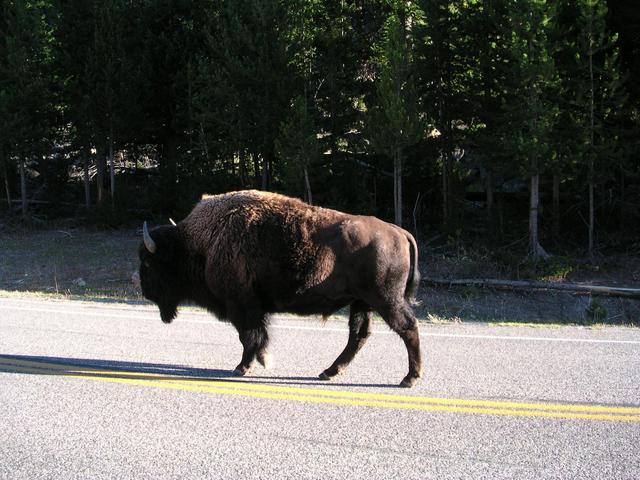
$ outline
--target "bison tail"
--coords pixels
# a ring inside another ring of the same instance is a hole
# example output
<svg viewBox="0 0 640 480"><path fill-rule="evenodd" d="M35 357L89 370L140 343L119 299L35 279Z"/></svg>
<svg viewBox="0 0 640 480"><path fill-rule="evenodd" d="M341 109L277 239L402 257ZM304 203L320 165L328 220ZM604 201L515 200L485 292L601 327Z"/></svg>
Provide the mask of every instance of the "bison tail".
<svg viewBox="0 0 640 480"><path fill-rule="evenodd" d="M414 238L411 234L407 233L407 240L409 241L410 251L410 268L405 291L405 299L412 305L419 305L420 303L415 297L420 281L420 274L418 266L418 251L416 242Z"/></svg>

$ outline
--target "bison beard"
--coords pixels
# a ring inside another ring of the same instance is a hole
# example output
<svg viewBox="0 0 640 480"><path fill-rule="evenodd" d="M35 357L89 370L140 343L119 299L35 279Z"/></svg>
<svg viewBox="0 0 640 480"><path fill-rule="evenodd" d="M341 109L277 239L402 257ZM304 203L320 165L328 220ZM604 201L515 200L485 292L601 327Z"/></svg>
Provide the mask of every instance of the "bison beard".
<svg viewBox="0 0 640 480"><path fill-rule="evenodd" d="M410 388L422 374L421 360L417 322L410 305L419 281L416 241L407 231L373 217L355 216L333 210L310 206L299 200L272 193L253 191L242 191L204 197L185 219L177 224L158 227L150 232L144 224L144 240L139 249L140 262L139 279L144 296L159 305L162 320L167 323L172 321L181 302L192 301L233 324L238 331L243 348L242 358L234 372L239 375L247 374L256 360L266 366L268 359L268 315L277 312L329 315L339 309L350 306L348 344L331 366L320 374L321 379L330 379L345 369L369 337L372 311L377 311L404 342L408 352L409 372L399 385Z"/></svg>

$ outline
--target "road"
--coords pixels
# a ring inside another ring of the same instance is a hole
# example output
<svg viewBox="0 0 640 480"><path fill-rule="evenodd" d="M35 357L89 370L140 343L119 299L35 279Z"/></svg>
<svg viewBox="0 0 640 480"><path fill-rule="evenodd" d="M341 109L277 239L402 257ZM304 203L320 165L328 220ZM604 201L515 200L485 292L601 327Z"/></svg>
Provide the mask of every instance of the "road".
<svg viewBox="0 0 640 480"><path fill-rule="evenodd" d="M499 327L482 324L421 325L425 365L425 377L413 390L395 388L406 372L406 352L400 339L382 323L376 323L374 333L345 374L329 382L318 381L317 374L329 365L347 342L346 322L338 318L328 320L276 317L273 321L271 352L275 363L269 371L257 367L250 377L236 379L229 374L240 358L241 347L233 328L203 313L184 309L172 325L163 325L153 307L51 301L12 297L0 298L0 479L122 479L127 478L308 479L640 479L640 329L609 327L603 329Z"/></svg>

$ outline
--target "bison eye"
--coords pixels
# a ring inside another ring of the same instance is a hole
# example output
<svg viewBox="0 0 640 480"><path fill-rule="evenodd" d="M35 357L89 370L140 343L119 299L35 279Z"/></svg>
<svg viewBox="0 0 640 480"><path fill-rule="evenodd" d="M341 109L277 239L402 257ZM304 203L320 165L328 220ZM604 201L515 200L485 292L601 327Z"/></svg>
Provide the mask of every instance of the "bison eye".
<svg viewBox="0 0 640 480"><path fill-rule="evenodd" d="M148 268L150 267L150 263L148 261L144 261L143 264L144 266Z"/></svg>

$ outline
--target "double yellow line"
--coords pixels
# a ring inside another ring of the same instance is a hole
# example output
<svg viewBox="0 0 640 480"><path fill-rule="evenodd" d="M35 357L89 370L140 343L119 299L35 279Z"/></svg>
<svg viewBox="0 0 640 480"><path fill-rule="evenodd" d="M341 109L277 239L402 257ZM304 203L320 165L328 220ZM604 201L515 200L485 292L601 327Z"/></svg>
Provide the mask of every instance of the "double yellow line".
<svg viewBox="0 0 640 480"><path fill-rule="evenodd" d="M259 383L255 381L231 380L212 380L195 377L121 370L106 370L84 366L0 357L0 372L26 373L50 375L61 375L66 377L152 387L277 400L284 400L325 404L437 412L547 418L640 423L640 407L570 404L517 402L468 399L445 398L346 391L321 388L297 387Z"/></svg>

